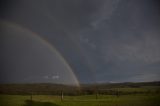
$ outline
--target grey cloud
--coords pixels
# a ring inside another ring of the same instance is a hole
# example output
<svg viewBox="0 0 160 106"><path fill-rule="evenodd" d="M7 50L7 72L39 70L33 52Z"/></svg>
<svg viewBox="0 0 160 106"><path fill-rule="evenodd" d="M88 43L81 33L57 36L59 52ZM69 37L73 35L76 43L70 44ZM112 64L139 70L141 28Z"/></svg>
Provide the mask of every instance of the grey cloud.
<svg viewBox="0 0 160 106"><path fill-rule="evenodd" d="M160 24L160 16L157 4L155 4L155 1L147 0L103 0L99 1L95 0L53 0L55 1L49 0L44 1L42 0L37 0L33 1L17 1L8 9L6 13L1 15L0 18L3 20L7 20L11 22L14 22L36 33L41 37L57 48L57 49L63 56L72 68L81 82L91 82L98 81L96 82L112 81L116 82L121 81L127 81L152 80L153 76L157 73L156 79L158 80L160 64L159 65L160 57L160 38L159 34ZM42 79L47 81L51 78L46 71L44 74L36 76L35 80ZM48 52L43 51L44 54L43 59L48 61L50 60ZM35 51L40 49L46 49L36 44L35 49L30 51ZM32 56L22 47L23 55L29 55L31 59ZM32 63L38 66L39 63L34 63L36 57L34 57ZM46 64L47 67L50 63L40 62L39 64ZM21 56L23 59L27 60L29 58ZM27 44L23 44L24 47L28 48ZM44 76L48 76L50 77L45 79ZM35 44L31 42L30 46ZM39 69L34 68L38 72ZM45 69L50 71L50 68ZM39 53L37 56L41 57ZM17 53L15 50L15 56ZM52 75L56 75L53 72Z"/></svg>
<svg viewBox="0 0 160 106"><path fill-rule="evenodd" d="M130 43L124 43L120 41L115 41L109 42L111 43L107 45L103 44L105 45L103 50L101 51L106 53L106 60L110 60L111 57L114 61L129 61L143 63L150 63L158 61L160 61L160 51L159 44L160 46L159 39L153 35L154 34L150 35L144 34L144 36L142 40L134 40L132 39L128 42Z"/></svg>
<svg viewBox="0 0 160 106"><path fill-rule="evenodd" d="M97 28L101 23L102 25L102 21L103 22L110 19L112 15L113 13L114 15L114 11L115 11L117 7L119 2L121 1L119 0L105 0L98 10L97 10L92 16L94 20L95 21L91 22L91 25L95 28Z"/></svg>

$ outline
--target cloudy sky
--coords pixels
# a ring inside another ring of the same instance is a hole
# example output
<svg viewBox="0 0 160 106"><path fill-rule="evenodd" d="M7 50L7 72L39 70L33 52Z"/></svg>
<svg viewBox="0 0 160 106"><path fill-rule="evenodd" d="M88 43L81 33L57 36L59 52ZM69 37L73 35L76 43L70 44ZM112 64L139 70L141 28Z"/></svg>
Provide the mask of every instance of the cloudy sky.
<svg viewBox="0 0 160 106"><path fill-rule="evenodd" d="M1 67L0 82L2 83L44 82L48 82L68 84L88 83L115 82L130 82L153 81L160 81L160 13L159 2L155 0L38 0L30 1L20 0L10 1L8 0L1 3L0 28L1 28L0 39L0 45L1 49L0 58Z"/></svg>

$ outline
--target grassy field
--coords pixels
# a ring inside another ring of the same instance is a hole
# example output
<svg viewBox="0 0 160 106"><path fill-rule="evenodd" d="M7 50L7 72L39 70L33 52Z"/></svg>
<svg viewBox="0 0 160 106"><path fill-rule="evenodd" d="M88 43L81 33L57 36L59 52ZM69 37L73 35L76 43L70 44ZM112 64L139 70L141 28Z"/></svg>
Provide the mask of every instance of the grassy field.
<svg viewBox="0 0 160 106"><path fill-rule="evenodd" d="M153 83L131 83L115 84L105 85L107 84L101 85L99 85L98 84L98 89L95 89L97 86L91 85L86 85L81 87L80 91L77 92L77 89L71 86L58 85L46 84L12 84L0 85L0 106L160 106L160 83L155 82ZM64 96L63 100L61 100L61 96L55 96L57 95L61 95L62 91L63 91Z"/></svg>
<svg viewBox="0 0 160 106"><path fill-rule="evenodd" d="M64 98L62 102L60 96L44 95L34 95L32 96L32 100L31 102L31 97L28 95L0 95L0 106L160 106L160 95L156 94L152 95L151 94L147 95L141 95L138 94L134 95L123 95L118 97L113 95L99 95L97 100L95 95L74 96L64 96Z"/></svg>

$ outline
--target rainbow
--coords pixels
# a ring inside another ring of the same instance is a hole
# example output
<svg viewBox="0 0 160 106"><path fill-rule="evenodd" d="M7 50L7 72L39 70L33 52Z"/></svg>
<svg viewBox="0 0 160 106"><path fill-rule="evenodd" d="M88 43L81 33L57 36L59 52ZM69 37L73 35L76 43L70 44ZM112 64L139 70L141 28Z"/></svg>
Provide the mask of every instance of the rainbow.
<svg viewBox="0 0 160 106"><path fill-rule="evenodd" d="M65 66L69 72L71 76L72 76L74 81L74 85L78 86L79 88L80 86L79 82L74 72L70 66L65 59L55 47L46 40L44 39L34 32L32 32L32 31L17 24L12 22L6 21L2 20L4 21L0 20L0 24L3 29L3 26L12 27L10 28L15 28L16 30L20 30L21 31L30 33L30 35L33 35L31 36L38 40L50 50L54 53L52 54L56 54L60 60Z"/></svg>

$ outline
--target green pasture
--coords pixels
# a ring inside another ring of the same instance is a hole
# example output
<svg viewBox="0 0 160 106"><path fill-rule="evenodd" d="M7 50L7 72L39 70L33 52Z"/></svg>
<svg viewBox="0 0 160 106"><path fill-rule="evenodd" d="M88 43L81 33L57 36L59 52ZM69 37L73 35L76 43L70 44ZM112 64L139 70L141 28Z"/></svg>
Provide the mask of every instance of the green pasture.
<svg viewBox="0 0 160 106"><path fill-rule="evenodd" d="M31 100L31 96L29 95L0 95L0 106L160 106L160 95L156 94L152 94L144 95L146 94L141 95L135 94L137 95L123 95L118 97L113 95L98 95L98 99L97 100L95 95L71 96L64 96L63 100L61 102L61 98L60 96L46 95L32 95L32 102Z"/></svg>

